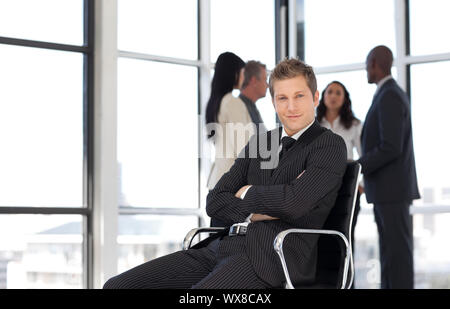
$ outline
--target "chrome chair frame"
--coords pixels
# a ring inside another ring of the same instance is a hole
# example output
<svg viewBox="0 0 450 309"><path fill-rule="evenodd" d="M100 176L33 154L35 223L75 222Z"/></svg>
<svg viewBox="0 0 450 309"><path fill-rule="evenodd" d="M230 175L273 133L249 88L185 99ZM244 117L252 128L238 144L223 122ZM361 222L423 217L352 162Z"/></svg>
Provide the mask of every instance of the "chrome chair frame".
<svg viewBox="0 0 450 309"><path fill-rule="evenodd" d="M349 235L349 239L342 233L335 230L313 229L290 229L280 232L276 237L274 241L274 248L280 259L285 277L286 281L285 289L295 289L291 281L286 262L283 251L283 243L286 236L292 233L308 234L331 235L337 236L341 240L342 240L345 246L346 253L344 261L344 267L342 279L341 289L349 289L352 285L354 278L354 268L351 239L352 225L356 200L358 187L358 181L356 181L354 190L353 197L348 235ZM358 179L361 173L361 165L358 163L358 171L356 179ZM349 267L350 269L350 276L348 284L347 283Z"/></svg>
<svg viewBox="0 0 450 309"><path fill-rule="evenodd" d="M224 227L201 227L199 228L195 228L189 231L185 237L183 241L182 249L185 250L189 249L191 247L192 243L193 240L196 235L202 233L208 233L206 232L212 233L216 233L225 229Z"/></svg>

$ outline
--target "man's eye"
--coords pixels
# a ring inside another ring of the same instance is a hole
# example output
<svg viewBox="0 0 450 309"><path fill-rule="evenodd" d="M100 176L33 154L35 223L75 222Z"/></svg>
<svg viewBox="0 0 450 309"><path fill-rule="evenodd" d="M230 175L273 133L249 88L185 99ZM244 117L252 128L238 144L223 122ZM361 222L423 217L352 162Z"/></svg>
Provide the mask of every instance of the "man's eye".
<svg viewBox="0 0 450 309"><path fill-rule="evenodd" d="M297 94L296 98L297 96L297 98L301 98L305 95L301 94Z"/></svg>

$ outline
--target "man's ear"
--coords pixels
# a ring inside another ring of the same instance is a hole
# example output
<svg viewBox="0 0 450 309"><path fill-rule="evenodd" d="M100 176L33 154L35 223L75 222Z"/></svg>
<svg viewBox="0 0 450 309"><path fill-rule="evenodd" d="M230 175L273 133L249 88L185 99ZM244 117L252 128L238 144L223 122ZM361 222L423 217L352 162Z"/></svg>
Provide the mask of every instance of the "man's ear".
<svg viewBox="0 0 450 309"><path fill-rule="evenodd" d="M314 95L314 107L317 107L319 104L319 99L320 95L318 90L317 89Z"/></svg>

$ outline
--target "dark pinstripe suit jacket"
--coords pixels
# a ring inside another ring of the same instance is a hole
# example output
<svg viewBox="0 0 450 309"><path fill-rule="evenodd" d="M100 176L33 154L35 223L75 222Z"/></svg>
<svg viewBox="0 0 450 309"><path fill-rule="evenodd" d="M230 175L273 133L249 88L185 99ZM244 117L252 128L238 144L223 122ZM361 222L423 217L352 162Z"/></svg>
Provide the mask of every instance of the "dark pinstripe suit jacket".
<svg viewBox="0 0 450 309"><path fill-rule="evenodd" d="M217 218L228 224L243 222L250 213L264 214L278 218L280 220L262 221L249 224L246 236L246 250L256 272L260 278L273 287L281 286L284 279L281 264L273 248L273 241L280 231L291 228L322 228L327 216L335 201L346 166L346 145L341 137L322 127L315 121L313 125L303 133L274 169L261 169L261 162L269 160L261 158L266 156L248 157L251 140L229 171L220 180L212 191L208 194L206 209L209 216ZM287 238L284 247L285 255L288 265L298 265L291 269L293 283L306 283L314 279L315 274L317 235L292 235ZM281 127L254 137L258 142L264 139L268 141L275 136L280 137ZM248 184L252 185L243 200L235 197L235 193L243 186ZM306 171L300 178L296 178L302 171ZM276 145L278 150L279 139Z"/></svg>

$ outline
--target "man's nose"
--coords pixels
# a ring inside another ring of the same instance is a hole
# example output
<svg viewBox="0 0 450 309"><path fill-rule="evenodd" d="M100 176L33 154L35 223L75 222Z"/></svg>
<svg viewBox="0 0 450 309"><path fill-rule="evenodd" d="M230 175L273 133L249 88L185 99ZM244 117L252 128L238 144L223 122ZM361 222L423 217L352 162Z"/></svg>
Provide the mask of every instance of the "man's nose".
<svg viewBox="0 0 450 309"><path fill-rule="evenodd" d="M291 99L287 101L289 102L288 103L287 108L289 112L292 112L296 110L296 107L295 100Z"/></svg>

